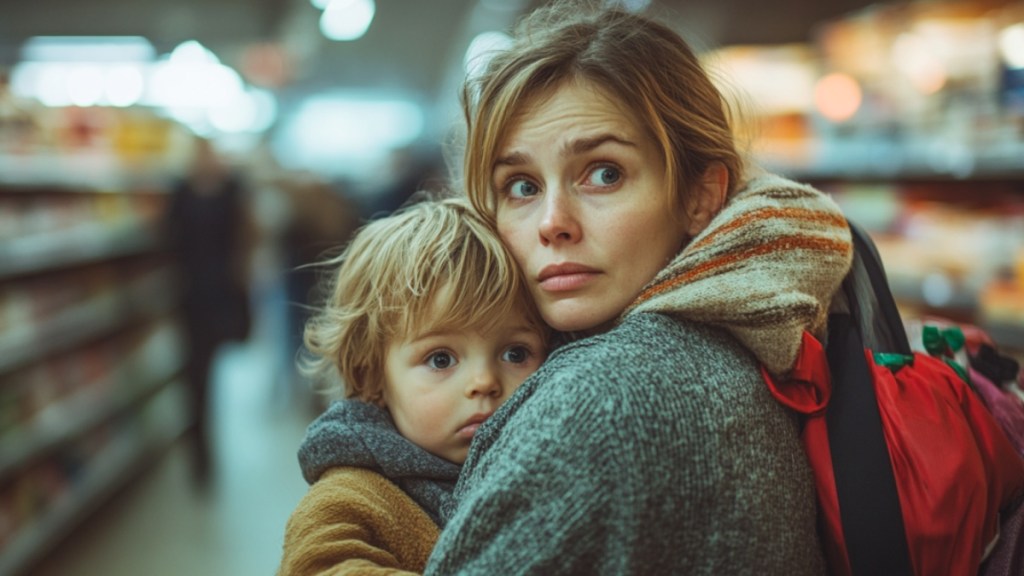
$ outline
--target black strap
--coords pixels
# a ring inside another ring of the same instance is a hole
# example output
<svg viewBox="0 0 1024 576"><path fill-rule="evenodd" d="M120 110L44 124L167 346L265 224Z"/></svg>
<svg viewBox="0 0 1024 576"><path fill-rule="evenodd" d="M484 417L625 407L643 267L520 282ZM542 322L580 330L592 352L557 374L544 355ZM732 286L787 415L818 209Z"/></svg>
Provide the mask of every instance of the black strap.
<svg viewBox="0 0 1024 576"><path fill-rule="evenodd" d="M864 354L863 340L856 323L849 314L835 314L830 317L827 353L833 389L826 417L842 527L852 572L856 575L912 575L902 513L888 450L882 428L871 372ZM854 229L854 247L864 260L882 312L890 321L899 317L880 262L869 241L861 231ZM858 309L849 279L843 284L855 315ZM906 340L905 332L900 324L896 333Z"/></svg>
<svg viewBox="0 0 1024 576"><path fill-rule="evenodd" d="M859 256L867 274L878 307L875 320L879 320L886 326L895 349L883 351L905 354L911 354L912 352L895 299L890 289L881 259L869 235L857 225L851 222L850 227L853 241L854 249ZM851 302L852 310L857 308L856 296L852 294L847 284L847 295ZM876 317L879 312L882 318Z"/></svg>

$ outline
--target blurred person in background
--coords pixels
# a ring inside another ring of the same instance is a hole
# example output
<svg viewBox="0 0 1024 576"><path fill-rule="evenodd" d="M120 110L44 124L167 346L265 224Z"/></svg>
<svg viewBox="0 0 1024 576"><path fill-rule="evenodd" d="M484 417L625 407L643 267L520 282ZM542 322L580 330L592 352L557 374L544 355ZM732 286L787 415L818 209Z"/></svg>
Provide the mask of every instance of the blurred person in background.
<svg viewBox="0 0 1024 576"><path fill-rule="evenodd" d="M187 433L196 484L203 488L208 484L212 469L209 408L211 364L220 345L229 341L243 341L248 337L251 321L248 282L251 227L246 202L246 193L241 175L231 169L208 140L197 137L188 173L174 182L166 219L167 236L179 276L181 317L185 333L187 355L186 376L190 393L190 427Z"/></svg>
<svg viewBox="0 0 1024 576"><path fill-rule="evenodd" d="M277 182L285 197L290 214L282 235L282 249L285 268L285 286L287 302L287 347L290 367L294 367L296 354L302 346L302 337L305 324L310 315L310 303L318 278L318 272L312 265L325 259L329 252L345 245L360 223L359 211L353 202L333 185L310 173L293 173ZM305 379L296 372L289 372L290 388L307 387ZM310 407L313 414L318 414L324 407L319 398L314 397Z"/></svg>

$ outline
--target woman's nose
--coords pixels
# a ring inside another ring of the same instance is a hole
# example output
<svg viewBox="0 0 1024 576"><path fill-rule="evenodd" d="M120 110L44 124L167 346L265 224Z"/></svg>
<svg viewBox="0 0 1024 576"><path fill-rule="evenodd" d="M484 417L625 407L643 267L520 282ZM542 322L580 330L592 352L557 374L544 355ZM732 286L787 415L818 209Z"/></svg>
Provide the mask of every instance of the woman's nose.
<svg viewBox="0 0 1024 576"><path fill-rule="evenodd" d="M539 228L541 244L546 245L554 243L568 243L577 242L581 238L582 232L576 213L575 200L564 190L560 188L548 189L544 199L544 209Z"/></svg>

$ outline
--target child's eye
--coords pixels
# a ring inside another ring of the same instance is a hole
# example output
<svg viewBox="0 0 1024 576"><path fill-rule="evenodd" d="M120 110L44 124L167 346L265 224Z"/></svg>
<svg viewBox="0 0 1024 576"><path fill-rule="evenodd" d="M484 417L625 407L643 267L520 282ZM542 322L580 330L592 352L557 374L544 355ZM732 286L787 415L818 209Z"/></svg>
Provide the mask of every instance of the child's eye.
<svg viewBox="0 0 1024 576"><path fill-rule="evenodd" d="M616 184L621 178L621 170L614 166L602 165L593 170L587 175L586 184L594 186L610 186Z"/></svg>
<svg viewBox="0 0 1024 576"><path fill-rule="evenodd" d="M517 198L524 198L533 196L539 193L539 187L525 178L517 178L510 181L506 186L507 193L510 197Z"/></svg>
<svg viewBox="0 0 1024 576"><path fill-rule="evenodd" d="M427 358L426 362L429 367L436 370L444 370L453 366L457 363L455 358L451 353L444 351L438 351L430 354Z"/></svg>
<svg viewBox="0 0 1024 576"><path fill-rule="evenodd" d="M531 354L530 350L526 346L519 345L513 346L505 350L502 355L502 360L508 362L518 364L526 362L530 358Z"/></svg>

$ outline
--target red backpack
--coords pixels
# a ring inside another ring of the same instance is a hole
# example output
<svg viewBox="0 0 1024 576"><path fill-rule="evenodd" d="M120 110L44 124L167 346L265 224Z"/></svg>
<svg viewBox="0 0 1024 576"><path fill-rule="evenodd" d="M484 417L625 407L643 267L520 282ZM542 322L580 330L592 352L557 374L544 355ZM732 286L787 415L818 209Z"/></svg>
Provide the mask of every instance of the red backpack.
<svg viewBox="0 0 1024 576"><path fill-rule="evenodd" d="M817 484L821 535L832 574L975 574L987 552L995 545L999 534L1000 512L1014 509L1024 492L1024 462L973 390L945 362L911 350L878 257L866 235L853 225L856 260L862 261L876 302L864 303L852 271L842 286L851 312L830 316L827 348L806 333L800 355L789 380L780 383L762 371L774 398L806 416L801 434ZM880 324L884 338L872 342L874 349L865 348L862 332Z"/></svg>

